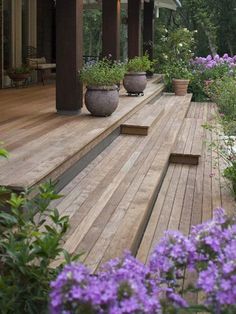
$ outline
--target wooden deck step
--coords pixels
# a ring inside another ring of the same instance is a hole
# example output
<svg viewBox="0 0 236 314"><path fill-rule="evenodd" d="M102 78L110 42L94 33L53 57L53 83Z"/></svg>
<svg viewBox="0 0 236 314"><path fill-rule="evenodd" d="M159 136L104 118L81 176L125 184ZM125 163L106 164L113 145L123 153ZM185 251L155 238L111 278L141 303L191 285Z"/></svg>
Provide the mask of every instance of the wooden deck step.
<svg viewBox="0 0 236 314"><path fill-rule="evenodd" d="M121 135L108 147L66 187L60 192L67 196L56 204L60 212L70 216L71 228L65 238L65 248L71 253L84 252L81 260L95 272L100 264L123 253L126 249L130 250L135 254L137 250L150 215L154 201L159 190L167 169L171 152L184 119L189 107L191 95L184 97L166 96L165 111L163 115L153 128L147 137Z"/></svg>
<svg viewBox="0 0 236 314"><path fill-rule="evenodd" d="M214 149L209 146L212 140L211 132L206 130L204 133L203 148L201 157L198 165L170 164L158 196L154 205L153 210L146 228L140 245L137 254L138 259L145 263L148 261L149 257L158 241L162 238L166 230L179 230L187 235L192 225L196 225L212 218L212 213L215 208L220 207L224 207L230 216L235 210L235 202L220 172L220 165L223 161L222 159L217 165L215 155ZM213 115L214 107L210 104L204 103L202 107L205 111L200 115L207 116L208 121ZM189 115L194 115L195 110L199 110L200 104L191 104Z"/></svg>
<svg viewBox="0 0 236 314"><path fill-rule="evenodd" d="M197 165L199 163L199 159L202 154L203 143L204 129L202 126L204 122L204 119L186 118L181 129L175 146L170 157L170 162L174 163L187 164Z"/></svg>
<svg viewBox="0 0 236 314"><path fill-rule="evenodd" d="M125 92L121 89L119 106L112 116L103 118L99 117L91 117L84 106L81 116L60 116L55 113L55 88L46 87L41 90L33 87L31 93L31 88L23 90L13 90L11 99L8 91L1 91L1 115L0 119L1 139L4 143L5 147L10 151L10 156L9 160L0 160L0 185L8 187L16 191L21 191L35 186L49 179L58 181L61 187L65 181L69 181L66 175L73 167L76 168L79 161L83 159L88 161L87 153L93 150L93 156L97 156L95 150L99 151L106 146L104 143L111 134L113 140L113 131L119 136L119 129L121 124L128 119L136 112L161 93L163 89L163 83L155 83L159 78L154 77L149 81L143 97L139 97L133 98L127 97Z"/></svg>
<svg viewBox="0 0 236 314"><path fill-rule="evenodd" d="M140 135L142 135L147 136L154 124L161 118L164 113L165 109L165 105L166 97L161 96L161 98L157 100L153 103L150 103L146 105L140 110L136 113L128 120L124 122L121 126L121 134Z"/></svg>

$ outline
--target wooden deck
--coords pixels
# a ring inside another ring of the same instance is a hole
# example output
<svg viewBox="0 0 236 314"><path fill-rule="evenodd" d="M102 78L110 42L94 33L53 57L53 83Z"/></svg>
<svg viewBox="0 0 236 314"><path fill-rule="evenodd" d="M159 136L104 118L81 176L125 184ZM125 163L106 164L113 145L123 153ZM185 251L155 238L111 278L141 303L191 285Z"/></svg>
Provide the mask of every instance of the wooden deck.
<svg viewBox="0 0 236 314"><path fill-rule="evenodd" d="M62 192L65 198L56 202L59 211L70 216L71 228L65 239L65 248L71 252L84 252L81 260L95 272L100 265L111 258L121 255L124 250L128 249L142 261L146 262L154 246L167 229L180 230L187 234L191 226L212 217L213 209L223 205L230 213L235 209L235 203L220 173L220 164L216 157L215 152L209 150L205 140L212 141L209 131L203 130L202 142L198 142L200 146L201 154L198 165L169 164L169 158L177 140L182 133L178 132L186 119L195 119L204 122L211 120L215 113L215 107L210 104L192 103L185 119L185 116L190 99L185 99L186 108L183 97L167 97L164 113L160 119L147 137L132 135L121 135L99 156L72 181Z"/></svg>
<svg viewBox="0 0 236 314"><path fill-rule="evenodd" d="M235 210L235 202L228 187L228 184L222 176L221 171L224 166L223 161L219 159L215 151L210 148L210 144L213 139L210 131L204 130L203 135L203 140L201 144L202 156L199 158L199 165L170 164L154 207L137 254L138 258L144 262L147 262L148 258L154 247L163 235L166 230L179 230L185 234L188 234L192 225L196 225L212 218L212 213L215 208L222 207L231 215ZM214 117L216 112L216 108L213 104L205 103L192 103L187 118L207 121L211 121Z"/></svg>
<svg viewBox="0 0 236 314"><path fill-rule="evenodd" d="M164 231L169 229L180 230L187 234L191 226L211 218L213 209L222 205L230 214L235 210L235 203L221 175L224 165L215 152L210 149L207 143L212 141L211 132L201 128L201 124L214 119L216 107L211 103L191 103L191 95L180 97L161 93L163 84L154 84L152 80L148 85L145 97L131 98L121 95L119 108L115 114L108 118L93 118L84 110L81 116L74 117L58 116L55 112L55 91L53 86L37 87L30 89L1 91L0 110L0 138L11 153L9 161L0 161L0 185L12 186L17 189L32 186L48 178L56 179L64 172L74 171L73 164L91 152L98 143L107 138L122 125L128 125L135 131L130 134L118 134L93 158L81 169L74 173L73 177L60 192L65 197L54 202L60 213L70 216L70 228L65 237L64 247L71 253L84 252L81 260L95 272L103 262L120 255L127 248L142 261L146 263L154 246L163 235ZM182 156L176 163L172 163L172 157L175 153ZM192 165L189 161L193 156L198 158L198 164ZM146 131L142 134L138 133L143 127Z"/></svg>
<svg viewBox="0 0 236 314"><path fill-rule="evenodd" d="M22 190L33 186L47 179L59 179L61 175L78 161L116 129L126 120L149 101L161 93L164 87L162 83L156 83L156 78L149 81L144 97L138 97L132 98L125 96L125 92L121 90L120 103L118 109L111 117L101 118L92 117L84 107L81 116L61 116L56 113L55 106L55 86L39 86L22 89L0 90L0 140L4 142L4 147L10 151L10 159L7 161L0 161L0 185L7 186L15 190Z"/></svg>

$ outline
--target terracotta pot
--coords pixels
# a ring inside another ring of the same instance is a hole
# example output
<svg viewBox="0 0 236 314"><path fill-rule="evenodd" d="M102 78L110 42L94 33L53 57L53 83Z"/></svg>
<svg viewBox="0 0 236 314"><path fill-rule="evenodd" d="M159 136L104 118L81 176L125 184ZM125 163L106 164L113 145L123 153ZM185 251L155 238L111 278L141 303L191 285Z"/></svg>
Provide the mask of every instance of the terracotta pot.
<svg viewBox="0 0 236 314"><path fill-rule="evenodd" d="M94 116L99 116L104 117L109 116L115 111L118 106L119 100L119 95L118 88L115 84L114 86L103 86L99 87L93 86L88 86L85 95L85 104L89 112Z"/></svg>
<svg viewBox="0 0 236 314"><path fill-rule="evenodd" d="M173 83L174 91L176 96L185 96L187 94L188 86L190 81L189 80L177 79L173 79Z"/></svg>
<svg viewBox="0 0 236 314"><path fill-rule="evenodd" d="M24 81L28 79L30 77L30 73L9 73L8 76L9 76L11 80L18 82Z"/></svg>
<svg viewBox="0 0 236 314"><path fill-rule="evenodd" d="M123 83L126 90L129 94L139 94L143 93L147 85L147 81L146 72L129 72L131 73L127 73L124 78Z"/></svg>

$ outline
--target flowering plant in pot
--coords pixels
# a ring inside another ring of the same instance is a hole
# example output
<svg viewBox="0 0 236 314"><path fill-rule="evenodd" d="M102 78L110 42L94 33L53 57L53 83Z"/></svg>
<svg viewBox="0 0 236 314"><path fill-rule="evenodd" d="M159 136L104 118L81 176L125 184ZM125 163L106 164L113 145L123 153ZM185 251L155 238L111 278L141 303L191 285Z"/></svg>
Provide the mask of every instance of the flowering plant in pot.
<svg viewBox="0 0 236 314"><path fill-rule="evenodd" d="M97 116L103 116L101 117L109 116L115 111L118 105L119 99L119 93L117 84L123 79L125 73L125 69L123 64L118 62L113 62L107 59L105 59L95 62L87 63L83 68L80 73L80 77L83 83L86 84L87 90L85 94L85 104L88 110L92 115Z"/></svg>
<svg viewBox="0 0 236 314"><path fill-rule="evenodd" d="M172 81L174 91L177 96L183 96L187 94L188 86L192 77L192 73L190 71L188 67L188 65L183 62L175 62L175 63L167 65L164 70L165 78L166 83L168 84Z"/></svg>
<svg viewBox="0 0 236 314"><path fill-rule="evenodd" d="M126 69L127 73L125 75L123 83L125 88L128 93L128 94L133 95L131 94L137 95L142 94L145 89L147 85L147 81L146 72L151 70L153 63L153 62L149 60L148 55L145 54L144 56L140 57L136 57L132 59L130 59L126 65Z"/></svg>

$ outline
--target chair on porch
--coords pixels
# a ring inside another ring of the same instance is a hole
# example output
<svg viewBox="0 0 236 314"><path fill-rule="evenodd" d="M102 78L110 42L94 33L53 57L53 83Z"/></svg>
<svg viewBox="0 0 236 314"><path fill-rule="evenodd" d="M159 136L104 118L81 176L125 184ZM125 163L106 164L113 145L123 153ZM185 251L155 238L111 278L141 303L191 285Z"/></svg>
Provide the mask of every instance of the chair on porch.
<svg viewBox="0 0 236 314"><path fill-rule="evenodd" d="M28 65L33 69L39 72L40 73L40 77L43 84L44 86L46 81L46 80L52 77L52 75L51 70L56 69L56 64L54 63L47 63L45 56L40 58L28 58L27 61Z"/></svg>

